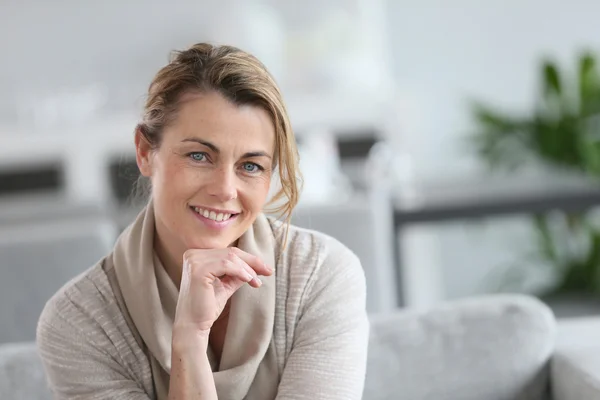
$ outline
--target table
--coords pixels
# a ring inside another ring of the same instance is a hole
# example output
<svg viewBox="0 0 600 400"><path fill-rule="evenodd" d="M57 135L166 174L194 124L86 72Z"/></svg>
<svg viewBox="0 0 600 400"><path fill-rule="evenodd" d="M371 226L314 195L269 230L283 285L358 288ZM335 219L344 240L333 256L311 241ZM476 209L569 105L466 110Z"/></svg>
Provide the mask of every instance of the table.
<svg viewBox="0 0 600 400"><path fill-rule="evenodd" d="M404 305L403 284L400 273L402 266L402 250L399 244L399 240L402 230L411 225L418 224L447 222L482 218L499 217L505 215L546 213L554 210L571 211L583 211L600 205L600 185L596 186L591 182L573 179L562 179L550 180L531 177L527 179L481 179L468 182L425 187L420 192L420 198L407 203L397 192L393 197L395 241L395 259L398 288L398 306Z"/></svg>

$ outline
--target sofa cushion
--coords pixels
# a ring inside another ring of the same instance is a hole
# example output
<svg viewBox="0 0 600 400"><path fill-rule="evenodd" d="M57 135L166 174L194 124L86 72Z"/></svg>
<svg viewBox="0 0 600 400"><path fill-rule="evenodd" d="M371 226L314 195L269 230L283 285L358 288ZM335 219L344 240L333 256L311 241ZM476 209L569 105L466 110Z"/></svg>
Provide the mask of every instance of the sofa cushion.
<svg viewBox="0 0 600 400"><path fill-rule="evenodd" d="M546 398L548 384L549 364L555 341L555 321L550 309L536 299L518 295L495 295L446 303L428 311L402 311L388 315L372 317L368 366L364 399L369 400L383 399L456 400L537 400Z"/></svg>
<svg viewBox="0 0 600 400"><path fill-rule="evenodd" d="M31 342L26 343L6 344L0 346L0 399L15 400L52 400L51 393L47 385L41 360L37 352L35 343Z"/></svg>
<svg viewBox="0 0 600 400"><path fill-rule="evenodd" d="M553 357L551 367L551 380L552 392L555 400L577 400L581 399L592 400L600 400L600 317L586 317L584 318L566 318L558 321L558 329L557 348Z"/></svg>
<svg viewBox="0 0 600 400"><path fill-rule="evenodd" d="M578 348L562 349L558 350L553 359L552 364L552 389L555 400L578 400L582 399L591 400L595 400L600 399L600 359L598 356L600 353L600 344L594 348Z"/></svg>

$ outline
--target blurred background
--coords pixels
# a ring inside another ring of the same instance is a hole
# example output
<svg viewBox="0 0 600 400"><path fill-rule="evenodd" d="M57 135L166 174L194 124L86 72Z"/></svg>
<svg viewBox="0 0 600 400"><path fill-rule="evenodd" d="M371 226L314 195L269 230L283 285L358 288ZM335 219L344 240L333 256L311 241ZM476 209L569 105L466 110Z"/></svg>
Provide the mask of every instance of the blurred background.
<svg viewBox="0 0 600 400"><path fill-rule="evenodd" d="M588 315L600 311L600 230L595 210L600 203L597 176L600 172L599 135L600 87L595 56L600 40L597 18L600 4L586 0L506 0L482 1L322 0L120 1L0 1L0 321L0 342L32 339L43 304L60 286L95 263L110 250L119 232L132 221L140 207L129 200L137 175L132 134L141 113L145 92L155 72L168 61L169 53L200 41L236 45L256 55L267 65L283 89L299 144L305 188L293 222L328 233L345 243L361 258L367 279L369 313L379 313L402 307L424 308L446 300L498 292L518 292L538 295L560 315Z"/></svg>

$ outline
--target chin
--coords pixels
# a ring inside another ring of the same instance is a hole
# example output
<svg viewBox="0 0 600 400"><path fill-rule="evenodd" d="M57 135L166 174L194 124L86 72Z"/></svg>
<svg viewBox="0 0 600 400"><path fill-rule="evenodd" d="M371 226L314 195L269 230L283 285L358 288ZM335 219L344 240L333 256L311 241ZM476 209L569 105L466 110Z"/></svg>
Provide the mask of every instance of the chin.
<svg viewBox="0 0 600 400"><path fill-rule="evenodd" d="M186 242L188 243L188 248L199 249L214 249L225 248L229 246L234 240L230 240L225 237L212 237L200 238L200 240L196 234L196 237Z"/></svg>

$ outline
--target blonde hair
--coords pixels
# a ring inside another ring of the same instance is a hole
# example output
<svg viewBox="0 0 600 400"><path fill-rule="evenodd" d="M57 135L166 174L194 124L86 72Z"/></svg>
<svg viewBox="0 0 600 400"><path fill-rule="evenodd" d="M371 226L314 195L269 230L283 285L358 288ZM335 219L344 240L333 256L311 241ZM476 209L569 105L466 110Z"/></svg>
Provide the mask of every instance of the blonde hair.
<svg viewBox="0 0 600 400"><path fill-rule="evenodd" d="M274 167L278 169L281 187L268 204L274 208L268 210L284 218L286 225L290 221L293 209L298 202L302 180L298 165L298 151L295 138L281 92L275 81L264 65L254 56L235 47L229 46L216 46L206 43L198 43L185 50L173 52L170 62L157 73L149 87L142 120L136 129L153 148L159 148L164 130L175 118L182 98L185 94L214 91L219 93L233 103L239 105L251 105L263 108L271 117L275 131L275 148Z"/></svg>

